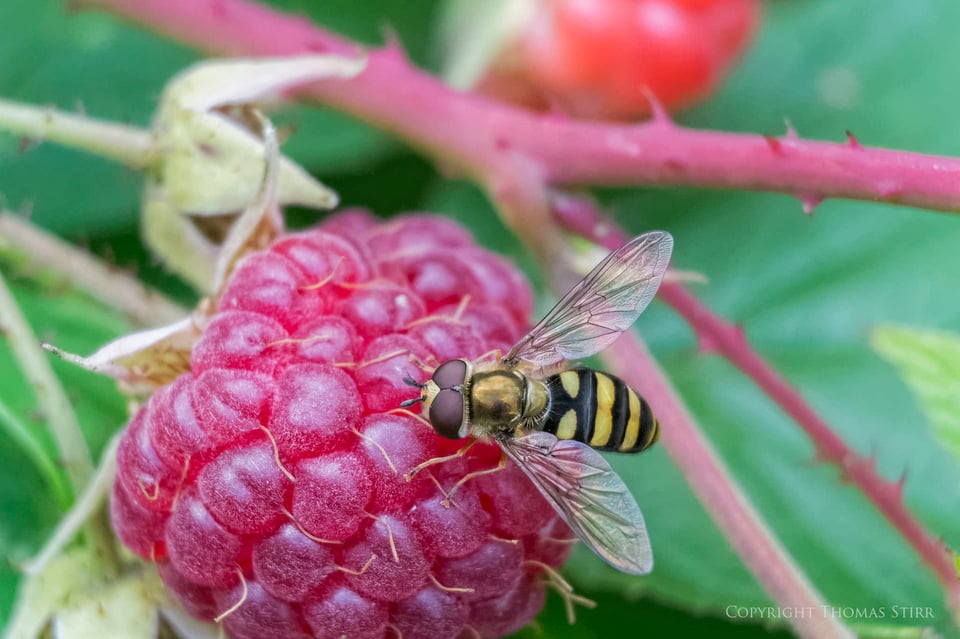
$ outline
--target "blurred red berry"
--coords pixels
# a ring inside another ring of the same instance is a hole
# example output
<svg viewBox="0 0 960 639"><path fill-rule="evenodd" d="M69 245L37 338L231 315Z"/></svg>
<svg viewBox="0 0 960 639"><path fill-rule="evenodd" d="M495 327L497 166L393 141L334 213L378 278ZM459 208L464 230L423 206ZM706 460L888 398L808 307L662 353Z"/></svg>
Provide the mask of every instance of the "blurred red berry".
<svg viewBox="0 0 960 639"><path fill-rule="evenodd" d="M759 0L545 0L518 43L504 54L481 83L480 90L539 109L556 108L572 116L595 119L635 119L651 113L648 93L670 110L691 105L712 93L749 41L759 21Z"/></svg>
<svg viewBox="0 0 960 639"><path fill-rule="evenodd" d="M220 615L229 635L238 639L357 637L451 638L475 631L486 637L502 636L525 626L541 608L544 596L543 565L559 566L569 553L571 533L520 471L512 467L466 481L449 500L445 494L466 474L495 467L500 454L494 445L477 444L466 457L430 467L408 482L403 474L422 462L454 451L462 444L441 439L423 422L394 409L420 392L402 382L406 375L422 381L430 375L415 364L506 349L519 337L533 302L523 277L506 261L477 247L464 229L442 218L410 214L382 224L361 211L337 215L318 229L286 236L267 250L244 257L228 284L219 308L193 352L191 372L156 393L129 424L120 444L111 512L115 532L132 551L159 564L161 577L189 613L210 621Z"/></svg>

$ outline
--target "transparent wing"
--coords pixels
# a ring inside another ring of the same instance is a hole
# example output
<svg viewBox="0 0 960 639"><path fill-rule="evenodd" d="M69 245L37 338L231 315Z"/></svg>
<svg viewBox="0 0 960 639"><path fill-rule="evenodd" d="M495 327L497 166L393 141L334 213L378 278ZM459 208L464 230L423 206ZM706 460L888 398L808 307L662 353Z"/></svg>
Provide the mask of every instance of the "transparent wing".
<svg viewBox="0 0 960 639"><path fill-rule="evenodd" d="M609 255L559 301L536 326L513 347L504 359L507 364L515 365L520 359L542 368L557 364L567 359L580 359L598 352L613 342L621 333L632 325L654 296L669 262L673 244L672 235L662 231L654 231L636 237Z"/></svg>
<svg viewBox="0 0 960 639"><path fill-rule="evenodd" d="M652 552L641 511L626 485L597 452L584 444L571 440L560 440L551 434L539 431L517 438L506 436L497 440L503 450L518 465L582 541L602 559L617 569L630 574L647 574L653 569Z"/></svg>

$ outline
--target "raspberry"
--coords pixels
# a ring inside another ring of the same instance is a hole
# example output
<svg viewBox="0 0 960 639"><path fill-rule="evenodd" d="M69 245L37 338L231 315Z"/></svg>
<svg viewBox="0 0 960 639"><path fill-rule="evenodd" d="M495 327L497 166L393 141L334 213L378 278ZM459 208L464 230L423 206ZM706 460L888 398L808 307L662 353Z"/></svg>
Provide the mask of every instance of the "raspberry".
<svg viewBox="0 0 960 639"><path fill-rule="evenodd" d="M495 468L501 453L493 443L476 444L465 457L433 465L407 480L404 475L422 462L452 453L464 444L439 438L422 420L396 409L420 392L403 382L405 375L425 381L431 366L452 357L474 358L494 349L506 350L519 336L532 308L532 295L522 277L507 262L475 246L468 232L448 220L423 214L406 215L383 224L362 211L340 213L315 230L287 235L264 251L244 257L228 283L217 310L192 354L192 370L156 393L130 422L120 444L111 513L117 535L134 553L158 563L161 578L190 614L206 620L219 619L235 639L280 637L439 638L465 635L502 636L525 626L544 604L544 566L558 567L569 555L571 532L515 466L462 481L468 474Z"/></svg>
<svg viewBox="0 0 960 639"><path fill-rule="evenodd" d="M760 4L757 0L540 0L533 19L514 44L502 53L481 83L480 90L537 109L557 108L572 116L593 119L635 119L650 114L649 93L670 110L692 105L714 92L724 76L747 45L759 22Z"/></svg>

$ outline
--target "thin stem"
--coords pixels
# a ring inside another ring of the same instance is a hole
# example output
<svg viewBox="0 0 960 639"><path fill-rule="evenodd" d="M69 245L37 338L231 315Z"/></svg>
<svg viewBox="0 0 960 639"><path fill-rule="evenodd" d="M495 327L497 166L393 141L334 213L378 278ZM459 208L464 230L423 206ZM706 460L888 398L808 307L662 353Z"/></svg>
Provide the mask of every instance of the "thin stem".
<svg viewBox="0 0 960 639"><path fill-rule="evenodd" d="M11 213L0 212L0 252L11 251L26 259L31 267L52 270L59 276L109 307L121 312L139 325L148 327L169 324L186 316L189 312L133 278L57 237L32 225L25 220Z"/></svg>
<svg viewBox="0 0 960 639"><path fill-rule="evenodd" d="M606 351L603 357L613 371L644 396L650 399L658 416L669 428L663 429L662 443L694 492L750 571L773 600L785 607L819 610L827 604L770 530L716 453L649 352L631 332L621 337L615 345ZM814 639L854 636L838 620L826 615L800 615L790 621L799 636Z"/></svg>
<svg viewBox="0 0 960 639"><path fill-rule="evenodd" d="M864 494L915 550L936 575L947 591L948 603L956 615L960 611L960 581L947 548L927 531L909 511L902 498L902 482L889 482L877 472L875 460L861 455L849 447L810 406L798 391L753 348L740 328L715 314L680 284L666 284L661 287L660 298L681 315L693 327L702 343L727 359L751 379L790 416L807 434L816 446L818 459L829 462L840 468L844 476Z"/></svg>
<svg viewBox="0 0 960 639"><path fill-rule="evenodd" d="M57 445L61 460L72 485L74 495L81 495L95 473L90 452L68 398L30 326L20 311L3 277L0 272L0 330L9 342L14 355L36 396L37 401ZM115 554L110 530L103 517L93 517L86 527L87 538L96 557L101 560L97 563L106 571L113 571Z"/></svg>
<svg viewBox="0 0 960 639"><path fill-rule="evenodd" d="M116 472L116 455L122 432L118 432L112 438L103 451L101 462L94 476L68 513L61 519L53 533L39 553L29 560L23 567L25 573L32 576L40 575L52 560L59 555L78 532L94 518L99 517L100 507L109 494Z"/></svg>
<svg viewBox="0 0 960 639"><path fill-rule="evenodd" d="M91 119L86 116L66 113L51 107L37 107L0 99L0 129L33 139L54 141L63 145L81 149L116 161L138 169L147 167L155 157L152 137L150 133L139 128Z"/></svg>
<svg viewBox="0 0 960 639"><path fill-rule="evenodd" d="M688 129L658 118L640 126L585 122L528 112L480 97L451 90L431 76L414 68L395 47L367 51L368 63L363 73L350 81L330 80L308 85L303 94L332 105L387 130L485 184L498 173L539 171L545 184L679 185L784 192L800 197L808 208L829 197L878 201L952 212L960 211L960 159L865 147L851 138L843 143L807 141L790 134L780 138ZM361 47L295 16L286 15L244 0L83 0L81 4L103 7L183 42L215 54L264 56L322 52L357 53Z"/></svg>
<svg viewBox="0 0 960 639"><path fill-rule="evenodd" d="M91 455L78 421L65 392L48 361L48 354L40 347L40 343L19 309L1 273L0 275L0 330L6 338L21 369L34 392L40 409L48 423L75 494L79 494L85 488L94 471Z"/></svg>

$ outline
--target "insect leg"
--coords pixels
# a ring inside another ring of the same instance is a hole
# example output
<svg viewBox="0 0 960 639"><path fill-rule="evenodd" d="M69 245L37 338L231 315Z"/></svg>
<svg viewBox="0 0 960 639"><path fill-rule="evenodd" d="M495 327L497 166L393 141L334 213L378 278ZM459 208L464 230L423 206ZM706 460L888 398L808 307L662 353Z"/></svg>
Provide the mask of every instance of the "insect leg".
<svg viewBox="0 0 960 639"><path fill-rule="evenodd" d="M596 602L590 599L575 593L572 585L566 580L562 576L556 569L542 562L534 560L528 560L523 563L528 564L543 570L545 583L555 589L564 601L565 608L567 613L568 623L575 624L575 617L574 604L577 603L591 609L596 608Z"/></svg>
<svg viewBox="0 0 960 639"><path fill-rule="evenodd" d="M499 349L494 349L484 353L475 359L474 362L475 364L481 362L485 360L489 360L493 362L499 362L502 358L502 351Z"/></svg>
<svg viewBox="0 0 960 639"><path fill-rule="evenodd" d="M468 473L458 480L446 495L445 502L449 503L454 493L465 483L469 480L477 477L497 472L503 470L506 464L507 458L506 454L501 451L500 459L497 466L489 469Z"/></svg>
<svg viewBox="0 0 960 639"><path fill-rule="evenodd" d="M473 438L470 442L453 454L440 457L433 457L419 464L404 474L405 481L410 482L419 472L428 467L441 463L463 457L478 440Z"/></svg>

